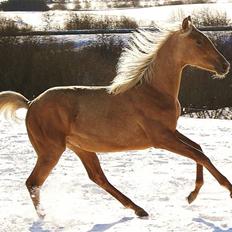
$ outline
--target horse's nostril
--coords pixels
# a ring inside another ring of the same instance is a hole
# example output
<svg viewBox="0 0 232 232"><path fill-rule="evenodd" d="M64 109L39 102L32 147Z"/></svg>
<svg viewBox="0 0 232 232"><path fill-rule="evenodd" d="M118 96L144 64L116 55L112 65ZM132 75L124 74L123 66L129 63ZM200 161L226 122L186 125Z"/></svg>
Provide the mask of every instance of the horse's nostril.
<svg viewBox="0 0 232 232"><path fill-rule="evenodd" d="M227 70L229 67L229 63L228 62L224 62L222 66L224 70Z"/></svg>
<svg viewBox="0 0 232 232"><path fill-rule="evenodd" d="M228 73L229 72L230 64L230 63L225 60L221 60L219 64L218 62L216 67L215 65L215 67L217 71L217 73L224 75Z"/></svg>

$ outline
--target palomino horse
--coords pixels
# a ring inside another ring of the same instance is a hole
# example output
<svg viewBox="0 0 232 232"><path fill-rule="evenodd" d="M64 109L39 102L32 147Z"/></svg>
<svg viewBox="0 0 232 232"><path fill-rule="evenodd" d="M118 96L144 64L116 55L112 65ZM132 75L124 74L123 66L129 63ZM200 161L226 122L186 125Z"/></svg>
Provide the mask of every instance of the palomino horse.
<svg viewBox="0 0 232 232"><path fill-rule="evenodd" d="M75 152L86 168L89 178L113 196L126 207L133 209L138 216L148 216L147 212L133 202L108 182L101 168L96 152L113 152L142 149L152 147L164 149L192 159L197 163L197 177L194 191L187 197L190 204L196 197L203 183L203 166L216 178L220 184L229 190L232 198L232 185L215 167L204 153L199 145L186 137L176 130L177 123L180 113L180 106L178 98L182 70L187 65L192 65L215 73L222 77L229 71L229 64L223 56L215 47L209 39L192 25L191 18L187 17L183 20L181 28L168 34L165 38L155 45L155 36L146 32L135 33L129 48L125 49L119 61L118 73L110 87L58 87L49 89L31 102L19 93L7 91L0 94L0 110L6 110L14 118L16 109L23 108L28 109L26 117L26 127L31 142L38 156L37 162L30 176L26 182L31 198L39 216L43 217L44 212L40 210L40 188L60 158L66 147Z"/></svg>

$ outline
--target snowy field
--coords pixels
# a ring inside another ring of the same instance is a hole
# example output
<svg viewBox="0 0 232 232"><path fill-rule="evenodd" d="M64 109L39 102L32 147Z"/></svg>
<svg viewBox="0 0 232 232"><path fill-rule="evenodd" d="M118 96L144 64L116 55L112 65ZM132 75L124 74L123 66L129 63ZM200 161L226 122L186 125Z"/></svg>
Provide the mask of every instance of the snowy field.
<svg viewBox="0 0 232 232"><path fill-rule="evenodd" d="M152 149L113 154L100 154L99 157L108 179L119 189L147 211L151 216L146 219L137 218L131 210L125 209L114 199L89 180L81 163L75 155L69 151L65 152L60 161L45 183L42 192L42 200L47 216L43 222L38 219L24 184L32 169L36 160L36 156L28 140L24 125L11 125L1 118L0 125L0 226L0 232L60 232L67 231L94 232L98 231L119 232L156 232L169 231L188 232L197 231L232 232L232 201L227 190L221 187L209 173L205 170L205 184L197 199L192 205L188 205L185 198L194 187L195 173L195 164L190 160L165 151ZM232 122L220 120L205 120L185 118L179 118L179 130L201 144L205 152L220 171L232 182L232 142L231 138L232 132Z"/></svg>
<svg viewBox="0 0 232 232"><path fill-rule="evenodd" d="M154 7L143 8L127 9L111 9L105 10L87 11L73 12L79 14L87 13L94 15L99 15L122 16L126 16L135 19L141 26L145 26L149 25L153 21L159 25L170 23L173 23L173 16L179 16L183 14L186 16L190 15L194 12L204 9L216 10L220 12L226 12L228 17L232 19L232 3L226 3L223 1L219 1L215 4L195 4L177 5ZM13 19L20 22L21 21L16 18L19 17L23 20L22 21L34 27L34 29L44 29L44 22L43 24L44 15L49 13L37 12L0 12L0 16L4 16ZM71 13L70 11L50 11L52 25L55 27L60 27L62 28L67 17L67 15Z"/></svg>

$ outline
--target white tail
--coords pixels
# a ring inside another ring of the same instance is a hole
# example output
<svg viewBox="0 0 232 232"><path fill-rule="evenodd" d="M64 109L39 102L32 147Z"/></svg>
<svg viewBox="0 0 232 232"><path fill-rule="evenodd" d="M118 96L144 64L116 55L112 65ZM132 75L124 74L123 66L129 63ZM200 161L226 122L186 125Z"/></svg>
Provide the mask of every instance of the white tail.
<svg viewBox="0 0 232 232"><path fill-rule="evenodd" d="M10 119L17 122L19 119L16 114L16 111L21 108L29 109L29 100L22 95L16 92L10 91L5 91L0 93L0 113L3 112L6 119Z"/></svg>

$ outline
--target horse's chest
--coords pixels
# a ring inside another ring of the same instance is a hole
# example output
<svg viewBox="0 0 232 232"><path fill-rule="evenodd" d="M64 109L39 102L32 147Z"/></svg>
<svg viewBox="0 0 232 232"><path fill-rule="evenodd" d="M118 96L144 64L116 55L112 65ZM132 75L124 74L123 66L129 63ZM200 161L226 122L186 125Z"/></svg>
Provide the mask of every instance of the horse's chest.
<svg viewBox="0 0 232 232"><path fill-rule="evenodd" d="M139 114L142 122L151 121L155 122L154 123L159 125L159 126L167 128L171 130L175 130L177 125L177 121L180 115L180 106L179 102L177 102L175 103L163 105L154 105L154 104L149 107L146 107L146 109L142 108L142 109Z"/></svg>

